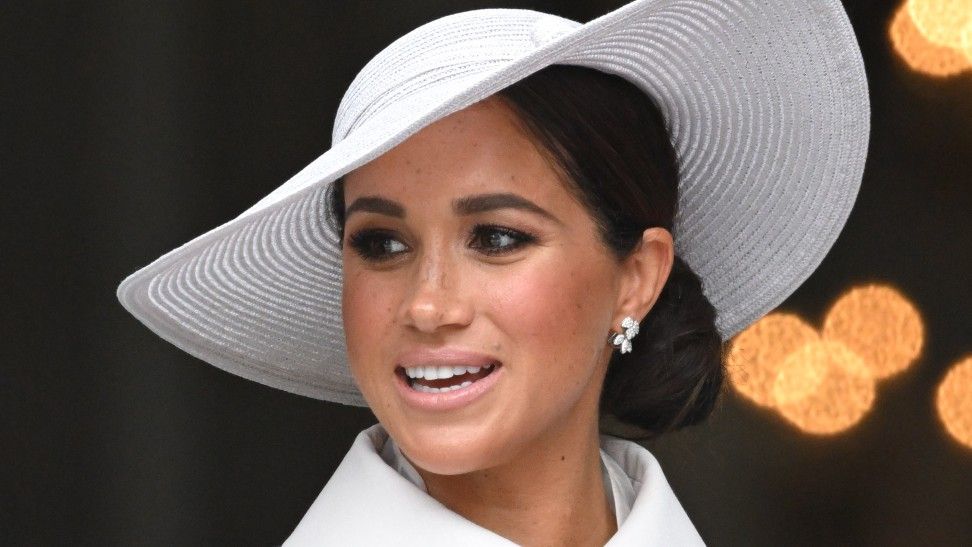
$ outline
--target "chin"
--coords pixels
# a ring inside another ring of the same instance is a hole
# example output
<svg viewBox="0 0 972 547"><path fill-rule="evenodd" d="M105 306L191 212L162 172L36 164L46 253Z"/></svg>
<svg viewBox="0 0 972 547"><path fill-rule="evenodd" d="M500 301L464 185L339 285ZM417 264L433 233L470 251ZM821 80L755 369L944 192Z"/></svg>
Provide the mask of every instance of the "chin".
<svg viewBox="0 0 972 547"><path fill-rule="evenodd" d="M459 430L455 427L430 425L403 432L399 446L402 451L413 464L425 471L440 475L458 475L492 467L498 464L497 457L498 436L495 431L485 427Z"/></svg>

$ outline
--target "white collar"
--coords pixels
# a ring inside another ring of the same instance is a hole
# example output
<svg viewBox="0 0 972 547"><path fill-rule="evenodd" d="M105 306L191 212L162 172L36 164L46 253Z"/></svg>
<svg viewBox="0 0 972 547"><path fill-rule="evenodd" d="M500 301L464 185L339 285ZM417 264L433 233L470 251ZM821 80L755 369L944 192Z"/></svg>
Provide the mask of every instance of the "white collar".
<svg viewBox="0 0 972 547"><path fill-rule="evenodd" d="M616 518L616 525L620 527L629 513L637 495L637 491L633 482L611 455L601 448L600 452L602 479L605 486L605 495L608 503ZM402 454L396 442L390 435L379 452L382 460L421 490L427 493L427 488L423 479L414 467ZM602 435L602 445L605 440Z"/></svg>
<svg viewBox="0 0 972 547"><path fill-rule="evenodd" d="M390 438L380 423L361 431L343 460L284 545L288 547L319 545L409 545L436 546L455 545L459 537L463 546L476 547L514 546L513 542L456 514L427 494L413 479L419 475L407 478L382 458L382 451ZM600 438L603 469L612 483L613 500L619 523L617 532L605 547L705 545L672 491L656 459L644 448L633 442L601 434ZM632 502L625 491L625 483L636 492Z"/></svg>

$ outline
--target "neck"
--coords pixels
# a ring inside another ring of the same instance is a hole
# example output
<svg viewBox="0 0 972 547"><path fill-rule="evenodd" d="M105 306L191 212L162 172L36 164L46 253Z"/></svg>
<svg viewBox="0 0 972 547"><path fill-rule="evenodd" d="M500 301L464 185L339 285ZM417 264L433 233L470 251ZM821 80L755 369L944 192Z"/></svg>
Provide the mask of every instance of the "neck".
<svg viewBox="0 0 972 547"><path fill-rule="evenodd" d="M578 405L596 410L591 416L571 416L563 422L568 426L547 433L525 447L505 464L458 475L436 475L415 467L426 484L428 494L459 515L518 544L530 546L553 545L604 545L616 531L616 518L608 503L602 476L597 423L596 405Z"/></svg>

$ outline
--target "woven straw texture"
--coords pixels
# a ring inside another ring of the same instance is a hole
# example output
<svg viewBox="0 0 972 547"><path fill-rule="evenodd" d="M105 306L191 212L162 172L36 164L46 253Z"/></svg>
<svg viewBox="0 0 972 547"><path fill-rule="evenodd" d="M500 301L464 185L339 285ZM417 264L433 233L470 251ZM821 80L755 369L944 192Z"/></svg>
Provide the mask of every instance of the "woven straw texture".
<svg viewBox="0 0 972 547"><path fill-rule="evenodd" d="M331 149L240 215L176 248L125 278L116 291L122 305L155 333L194 356L230 372L292 393L357 406L367 406L348 369L341 311L342 265L336 236L325 221L324 193L333 180L387 151L429 123L476 102L551 64L582 65L622 76L653 96L661 107L678 154L682 178L675 230L676 251L701 276L705 293L717 310L719 331L726 340L783 302L817 267L838 236L852 208L861 180L869 133L869 106L864 68L853 31L838 0L739 0L733 1L639 0L585 24L527 10L478 10L440 18L401 37L371 60L350 85L337 112Z"/></svg>

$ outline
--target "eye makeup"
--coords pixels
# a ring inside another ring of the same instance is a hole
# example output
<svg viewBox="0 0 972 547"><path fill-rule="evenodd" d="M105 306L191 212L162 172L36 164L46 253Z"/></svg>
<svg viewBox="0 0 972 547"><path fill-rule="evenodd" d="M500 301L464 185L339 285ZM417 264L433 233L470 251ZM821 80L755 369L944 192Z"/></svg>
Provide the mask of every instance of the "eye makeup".
<svg viewBox="0 0 972 547"><path fill-rule="evenodd" d="M476 224L471 229L467 239L469 247L487 256L499 256L508 254L537 241L537 237L532 233L495 224ZM349 245L362 259L372 262L385 262L396 258L409 250L408 245L404 243L395 231L386 229L367 228L353 232L348 238Z"/></svg>

